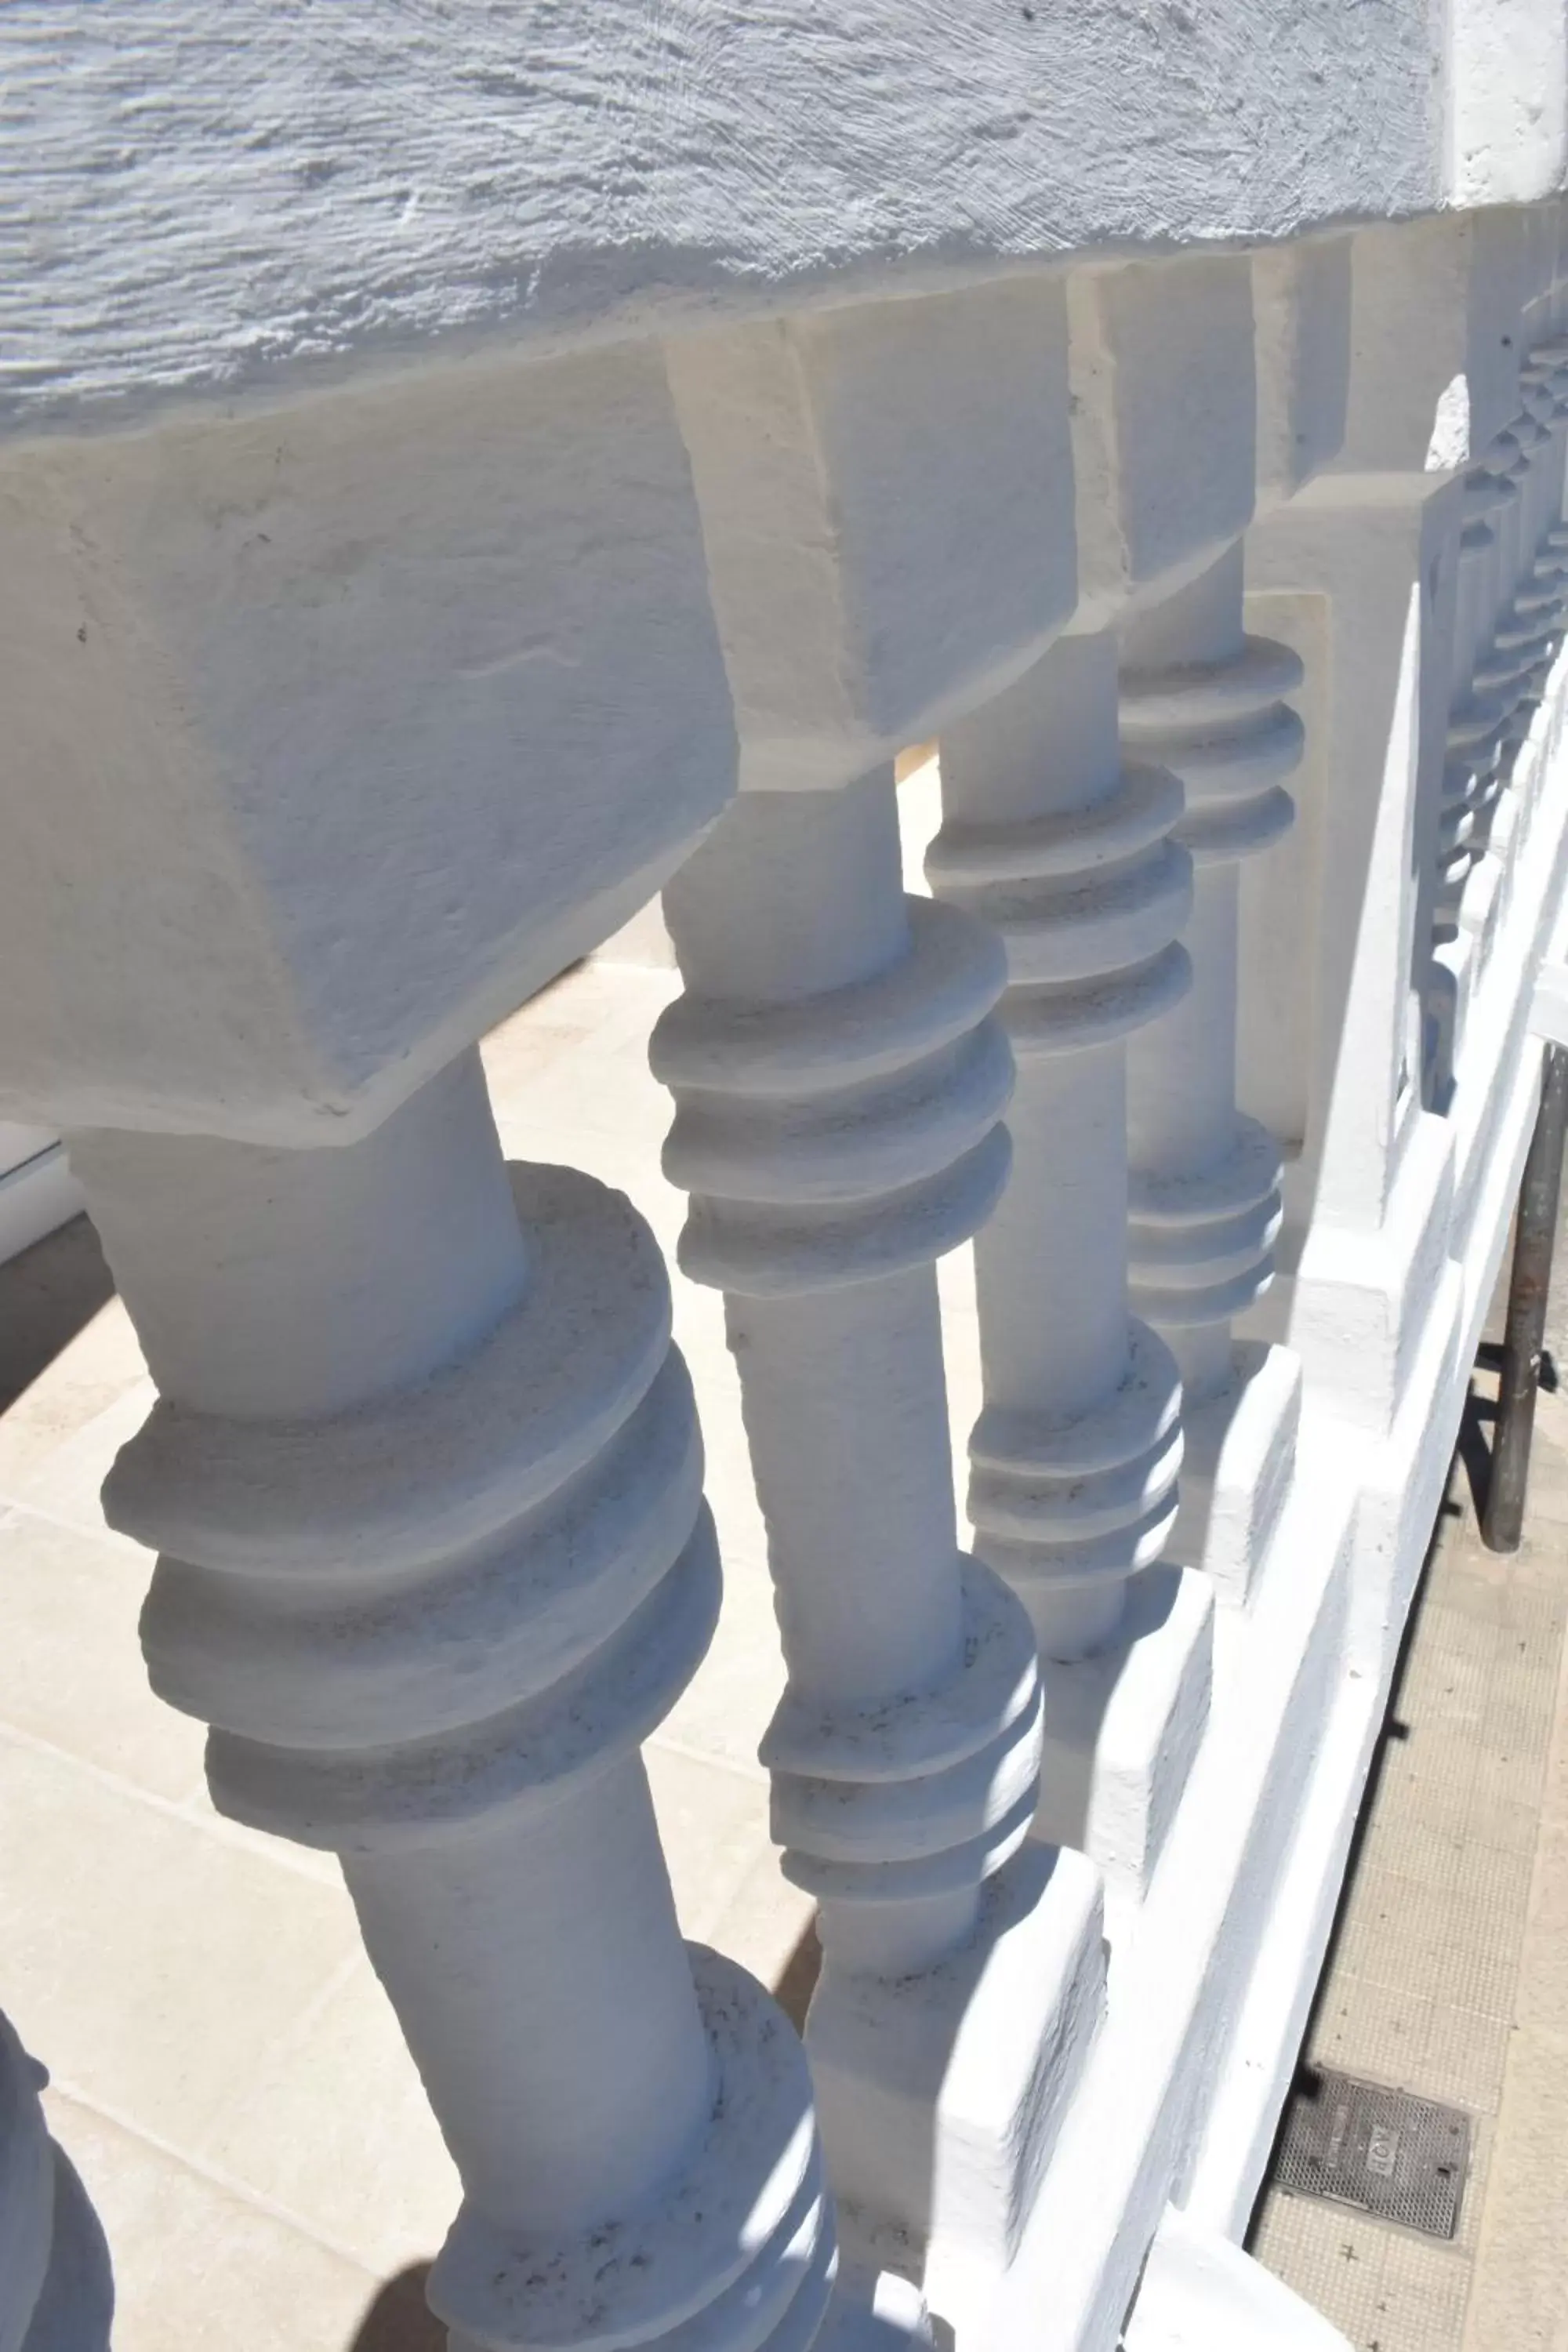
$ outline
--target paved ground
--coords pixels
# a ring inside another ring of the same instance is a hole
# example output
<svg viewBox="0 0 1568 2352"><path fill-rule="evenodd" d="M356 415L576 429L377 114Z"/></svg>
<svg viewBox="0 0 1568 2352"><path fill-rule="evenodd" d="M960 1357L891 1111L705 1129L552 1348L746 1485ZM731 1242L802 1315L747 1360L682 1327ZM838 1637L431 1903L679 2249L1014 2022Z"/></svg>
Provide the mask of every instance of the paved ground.
<svg viewBox="0 0 1568 2352"><path fill-rule="evenodd" d="M1478 1532L1496 1389L1490 1349L1474 1381L1461 1445L1417 1603L1359 1832L1358 1846L1307 2042L1306 2061L1462 2107L1473 2117L1473 2167L1452 2244L1373 2221L1349 2208L1268 2190L1255 2220L1252 2250L1368 2352L1561 2352L1568 2346L1568 1390L1541 1396L1524 1544L1511 1558L1487 1552ZM1562 1238L1550 1338L1568 1384L1568 1237Z"/></svg>

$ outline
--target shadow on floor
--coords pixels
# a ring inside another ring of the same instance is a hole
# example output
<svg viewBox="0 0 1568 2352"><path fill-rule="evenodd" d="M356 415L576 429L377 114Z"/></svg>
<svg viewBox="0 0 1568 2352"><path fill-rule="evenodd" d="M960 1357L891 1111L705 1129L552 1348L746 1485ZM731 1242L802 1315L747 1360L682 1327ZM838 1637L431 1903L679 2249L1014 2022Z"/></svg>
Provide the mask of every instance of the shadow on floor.
<svg viewBox="0 0 1568 2352"><path fill-rule="evenodd" d="M773 1987L774 1996L798 2033L804 2033L807 2011L821 1970L822 1954L816 1919L808 1923Z"/></svg>
<svg viewBox="0 0 1568 2352"><path fill-rule="evenodd" d="M447 2330L429 2310L424 2296L430 2263L420 2262L397 2273L379 2290L345 2352L447 2352Z"/></svg>
<svg viewBox="0 0 1568 2352"><path fill-rule="evenodd" d="M15 1402L114 1295L114 1285L90 1221L81 1214L0 1267L0 1412Z"/></svg>
<svg viewBox="0 0 1568 2352"><path fill-rule="evenodd" d="M1457 1459L1468 1485L1476 1524L1483 1523L1489 1489L1497 1407L1494 1400L1477 1393L1473 1382L1465 1401L1456 1447ZM1500 1357L1500 1350L1483 1344L1479 1360L1483 1369L1492 1369L1488 1362L1489 1356Z"/></svg>

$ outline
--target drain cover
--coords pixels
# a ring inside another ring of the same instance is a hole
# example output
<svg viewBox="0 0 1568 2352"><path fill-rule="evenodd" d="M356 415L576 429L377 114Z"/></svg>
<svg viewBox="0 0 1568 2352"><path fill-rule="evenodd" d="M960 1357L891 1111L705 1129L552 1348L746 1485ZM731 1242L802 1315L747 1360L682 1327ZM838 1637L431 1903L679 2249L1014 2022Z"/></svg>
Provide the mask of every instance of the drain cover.
<svg viewBox="0 0 1568 2352"><path fill-rule="evenodd" d="M1446 2240L1453 2237L1469 2158L1470 2122L1462 2111L1327 2070L1302 2069L1292 2094L1275 2164L1274 2185L1293 2192L1342 2201L1374 2216Z"/></svg>

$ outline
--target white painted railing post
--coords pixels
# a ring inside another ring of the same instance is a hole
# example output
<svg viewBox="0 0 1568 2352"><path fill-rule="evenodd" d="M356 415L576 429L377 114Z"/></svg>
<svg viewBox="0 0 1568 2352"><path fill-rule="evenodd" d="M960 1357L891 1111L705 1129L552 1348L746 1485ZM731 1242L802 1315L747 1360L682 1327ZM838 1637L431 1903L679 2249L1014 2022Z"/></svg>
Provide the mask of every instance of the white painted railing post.
<svg viewBox="0 0 1568 2352"><path fill-rule="evenodd" d="M212 1723L207 1771L216 1803L232 1817L339 1853L373 1960L398 2013L464 2183L464 2206L431 2276L429 2298L459 2347L656 2344L690 2330L729 2349L808 2344L828 2300L833 2247L804 2053L773 2002L734 1964L680 1939L638 1749L698 1665L716 1619L720 1579L689 1378L669 1343L668 1290L657 1250L625 1199L565 1169L503 1166L476 1054L464 1055L362 1141L311 1151L103 1130L73 1136L72 1154L162 1397L105 1487L110 1522L161 1551L142 1630L153 1684L171 1703Z"/></svg>
<svg viewBox="0 0 1568 2352"><path fill-rule="evenodd" d="M24 2048L7 2020L0 2014L0 2352L108 2352L113 2301L110 2264L102 2232L75 2170L49 2134L38 2094L47 2076Z"/></svg>
<svg viewBox="0 0 1568 2352"><path fill-rule="evenodd" d="M686 992L655 1028L652 1062L678 1105L664 1165L692 1197L680 1265L724 1292L790 1680L763 1747L786 1874L820 1898L823 1969L806 2024L825 2145L848 2248L919 2278L935 2313L977 2345L1101 2011L1103 1968L1098 1875L1081 1857L1024 1846L1036 1808L1040 1746L1039 1678L1028 1615L999 1576L959 1551L935 1258L966 1240L994 1210L1006 1174L1011 1058L995 1007L1007 977L1001 942L969 913L903 893L892 756L1029 667L1072 604L1071 480L1060 291L1023 282L957 296L823 314L671 347L670 369L692 462L742 740L742 793L664 894Z"/></svg>

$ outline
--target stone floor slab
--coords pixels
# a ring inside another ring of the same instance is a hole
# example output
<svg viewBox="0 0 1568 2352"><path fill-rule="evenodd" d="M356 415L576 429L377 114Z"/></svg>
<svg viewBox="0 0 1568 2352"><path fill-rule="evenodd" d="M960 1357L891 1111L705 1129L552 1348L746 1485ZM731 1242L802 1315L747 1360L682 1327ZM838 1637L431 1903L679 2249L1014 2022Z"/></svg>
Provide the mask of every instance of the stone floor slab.
<svg viewBox="0 0 1568 2352"><path fill-rule="evenodd" d="M116 2255L115 2352L215 2352L215 2347L243 2346L246 2352L374 2352L362 2330L378 2283L358 2264L259 2205L78 2102L51 2094L47 2102L52 2127L80 2172Z"/></svg>
<svg viewBox="0 0 1568 2352"><path fill-rule="evenodd" d="M187 1801L202 1786L205 1727L166 1707L151 1704L136 1633L149 1564L117 1545L17 1507L0 1510L0 1721L173 1804Z"/></svg>
<svg viewBox="0 0 1568 2352"><path fill-rule="evenodd" d="M1516 1556L1490 1555L1479 1541L1475 1497L1458 1467L1416 1605L1363 1815L1357 1852L1305 2046L1305 2058L1459 2106L1472 2116L1471 2171L1453 2245L1435 2245L1366 2217L1267 2188L1254 2219L1253 2251L1365 2352L1500 2352L1568 2345L1568 2298L1561 2253L1568 2231L1568 1546L1556 1500L1568 1495L1568 1400L1542 1396L1525 1542ZM1480 1412L1460 1454L1484 1462L1489 1419ZM1474 1391L1484 1408L1492 1382L1479 1375Z"/></svg>

